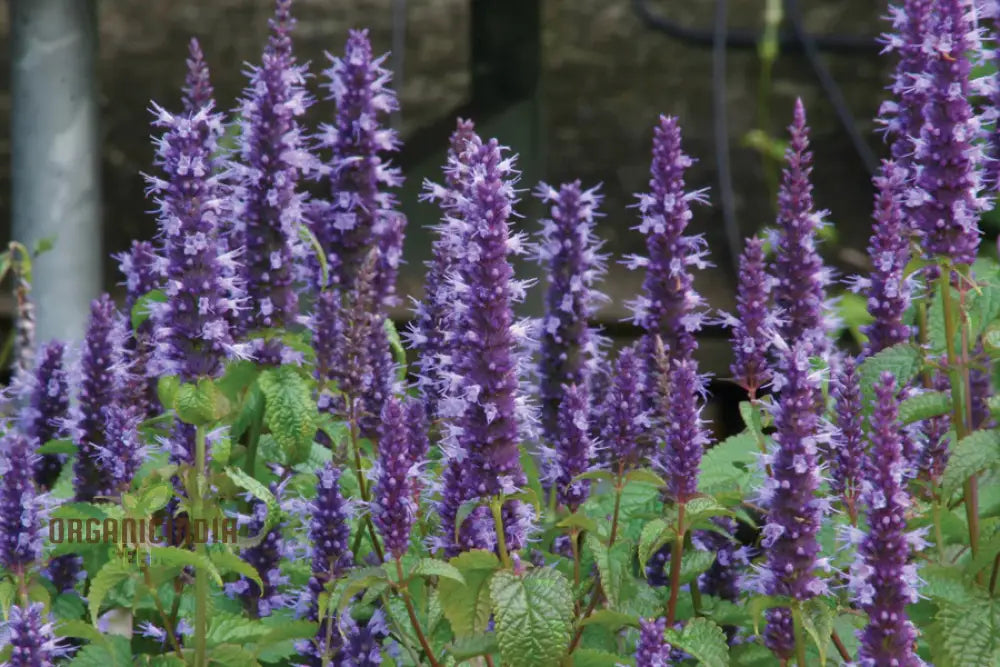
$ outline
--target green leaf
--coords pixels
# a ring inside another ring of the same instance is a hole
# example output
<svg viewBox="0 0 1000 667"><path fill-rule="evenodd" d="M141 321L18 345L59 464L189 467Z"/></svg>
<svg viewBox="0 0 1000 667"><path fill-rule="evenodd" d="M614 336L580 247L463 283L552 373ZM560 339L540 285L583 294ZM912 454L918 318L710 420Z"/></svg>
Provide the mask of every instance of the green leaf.
<svg viewBox="0 0 1000 667"><path fill-rule="evenodd" d="M298 225L300 240L309 245L313 251L312 256L316 257L320 266L321 285L329 285L329 267L325 249L308 225Z"/></svg>
<svg viewBox="0 0 1000 667"><path fill-rule="evenodd" d="M384 327L388 341L397 369L397 380L402 383L405 382L407 375L407 355L399 334L396 328L395 324L391 318L386 318L384 322Z"/></svg>
<svg viewBox="0 0 1000 667"><path fill-rule="evenodd" d="M264 395L256 381L250 387L243 399L240 409L231 427L230 431L232 438L239 439L254 424L259 424L263 422L263 418L265 403Z"/></svg>
<svg viewBox="0 0 1000 667"><path fill-rule="evenodd" d="M280 507L274 495L260 482L239 468L228 467L225 472L236 485L252 494L256 498L264 503L267 507L267 515L264 525L258 535L239 539L239 547L244 548L255 546L260 543L270 530L277 522L280 516Z"/></svg>
<svg viewBox="0 0 1000 667"><path fill-rule="evenodd" d="M871 405L874 397L874 386L883 372L888 371L895 377L898 386L903 386L919 373L921 361L920 353L916 346L908 343L901 343L885 349L863 361L859 369L862 390L866 398L866 405Z"/></svg>
<svg viewBox="0 0 1000 667"><path fill-rule="evenodd" d="M1000 607L995 599L979 598L967 604L941 603L936 618L942 629L940 645L932 647L940 651L944 659L935 662L942 667L952 665L959 667L975 665L995 665L1000 657Z"/></svg>
<svg viewBox="0 0 1000 667"><path fill-rule="evenodd" d="M150 316L149 308L150 304L157 303L166 303L168 298L165 292L157 289L149 292L139 297L134 304L130 313L131 326L133 331L138 330L142 325Z"/></svg>
<svg viewBox="0 0 1000 667"><path fill-rule="evenodd" d="M665 638L673 646L686 652L696 659L700 664L709 667L725 667L729 666L728 651L728 646L725 634L721 628L713 622L705 618L697 617L690 620L680 632L669 627L665 632Z"/></svg>
<svg viewBox="0 0 1000 667"><path fill-rule="evenodd" d="M496 653L499 649L496 633L485 633L459 638L450 644L446 649L449 655L459 661L467 661L478 656L490 655Z"/></svg>
<svg viewBox="0 0 1000 667"><path fill-rule="evenodd" d="M623 594L627 592L627 588L632 579L630 567L634 546L625 541L618 541L609 549L594 533L588 533L585 538L585 544L592 554L600 576L601 585L610 608L616 608L620 605Z"/></svg>
<svg viewBox="0 0 1000 667"><path fill-rule="evenodd" d="M907 424L947 414L951 408L951 397L950 393L939 391L931 391L903 400L899 408L899 415L902 422Z"/></svg>
<svg viewBox="0 0 1000 667"><path fill-rule="evenodd" d="M368 567L360 569L353 570L344 583L336 610L338 616L342 614L353 598L356 594L378 583L387 581L387 576L383 567Z"/></svg>
<svg viewBox="0 0 1000 667"><path fill-rule="evenodd" d="M177 547L167 547L153 546L149 548L151 561L161 564L174 567L192 567L206 570L218 586L222 586L221 575L210 559L203 554Z"/></svg>
<svg viewBox="0 0 1000 667"><path fill-rule="evenodd" d="M821 665L825 665L827 657L826 653L833 629L834 611L824 600L814 598L803 603L801 618L803 627L812 639L818 649Z"/></svg>
<svg viewBox="0 0 1000 667"><path fill-rule="evenodd" d="M269 369L261 373L258 383L265 398L265 407L264 420L275 439L284 452L288 463L292 465L305 461L308 457L313 440L317 430L319 418L318 410L309 385L296 369L290 366L283 366L276 369Z"/></svg>
<svg viewBox="0 0 1000 667"><path fill-rule="evenodd" d="M439 596L442 610L457 637L465 637L485 632L491 614L490 601L489 581L500 566L500 562L493 552L482 550L473 550L461 554L451 559L450 563L462 574L465 584L449 579L441 579L438 584Z"/></svg>
<svg viewBox="0 0 1000 667"><path fill-rule="evenodd" d="M592 470L580 474L574 477L570 483L585 480L602 481L610 481L614 479L614 474L609 471L603 470Z"/></svg>
<svg viewBox="0 0 1000 667"><path fill-rule="evenodd" d="M694 550L687 550L682 556L679 580L681 585L692 582L702 573L709 569L715 561L716 557L716 552Z"/></svg>
<svg viewBox="0 0 1000 667"><path fill-rule="evenodd" d="M210 664L218 664L227 667L259 667L259 663L253 653L247 649L234 644L223 644L213 647L209 653L209 660Z"/></svg>
<svg viewBox="0 0 1000 667"><path fill-rule="evenodd" d="M630 471L625 478L627 482L637 482L649 484L658 487L665 487L666 483L661 476L652 471L647 469L640 468Z"/></svg>
<svg viewBox="0 0 1000 667"><path fill-rule="evenodd" d="M214 550L209 553L209 558L213 564L217 567L218 571L223 574L230 572L234 572L243 576L255 582L260 589L264 590L264 585L256 568L235 554L225 550Z"/></svg>
<svg viewBox="0 0 1000 667"><path fill-rule="evenodd" d="M269 633L257 642L258 651L264 647L288 640L303 639L315 637L318 627L317 623L303 620L283 620L280 625L274 626L269 626Z"/></svg>
<svg viewBox="0 0 1000 667"><path fill-rule="evenodd" d="M972 433L956 443L953 447L947 466L943 475L941 484L942 492L946 497L962 486L968 478L982 470L1000 462L1000 431L994 430L980 430Z"/></svg>
<svg viewBox="0 0 1000 667"><path fill-rule="evenodd" d="M133 664L130 640L124 637L115 635L102 636L103 641L99 643L92 643L85 646L78 652L69 664L70 667L129 667Z"/></svg>
<svg viewBox="0 0 1000 667"><path fill-rule="evenodd" d="M88 593L88 599L92 624L97 626L101 603L114 586L132 577L136 570L132 566L117 559L108 561L91 581Z"/></svg>
<svg viewBox="0 0 1000 667"><path fill-rule="evenodd" d="M206 636L206 641L209 646L214 646L229 643L236 643L243 644L255 642L269 633L269 628L258 621L247 619L240 615L220 612L217 611L210 616L208 630Z"/></svg>
<svg viewBox="0 0 1000 667"><path fill-rule="evenodd" d="M57 637L70 637L83 639L93 643L103 643L105 640L105 635L93 625L82 620L69 620L60 622L55 625L54 632Z"/></svg>
<svg viewBox="0 0 1000 667"><path fill-rule="evenodd" d="M748 430L728 438L707 450L703 455L698 482L700 491L704 493L710 493L744 487L749 479L748 471L752 466L756 466L760 451L757 436Z"/></svg>
<svg viewBox="0 0 1000 667"><path fill-rule="evenodd" d="M431 577L435 576L453 580L461 584L466 584L465 580L460 570L450 563L440 560L432 558L421 558L416 565L409 573L414 576L427 577Z"/></svg>
<svg viewBox="0 0 1000 667"><path fill-rule="evenodd" d="M174 495L174 490L172 484L166 481L152 484L143 490L138 503L138 507L139 513L143 516L150 515L165 507Z"/></svg>
<svg viewBox="0 0 1000 667"><path fill-rule="evenodd" d="M619 656L613 653L590 648L583 648L574 651L572 655L572 667L618 667L618 665L628 665L630 666L635 664L634 658Z"/></svg>
<svg viewBox="0 0 1000 667"><path fill-rule="evenodd" d="M715 516L734 516L733 512L720 504L714 498L708 497L697 497L690 500L686 503L685 523L684 530L686 531L700 522Z"/></svg>
<svg viewBox="0 0 1000 667"><path fill-rule="evenodd" d="M580 512L576 512L560 520L556 525L563 528L577 528L583 531L596 533L598 529L597 523L591 518Z"/></svg>
<svg viewBox="0 0 1000 667"><path fill-rule="evenodd" d="M499 646L504 663L521 667L550 667L557 664L564 655L571 637L573 616L573 596L570 583L559 571L545 568L532 570L523 575L507 571L499 571L492 578L489 586Z"/></svg>
<svg viewBox="0 0 1000 667"><path fill-rule="evenodd" d="M54 439L48 441L35 451L39 454L57 454L74 455L77 451L77 446L69 439Z"/></svg>
<svg viewBox="0 0 1000 667"><path fill-rule="evenodd" d="M160 403L167 408L171 408L174 406L181 383L177 376L163 376L158 380L157 387L157 392Z"/></svg>
<svg viewBox="0 0 1000 667"><path fill-rule="evenodd" d="M658 517L644 525L640 538L638 549L639 566L644 570L648 561L662 546L675 539L676 531L674 524Z"/></svg>
<svg viewBox="0 0 1000 667"><path fill-rule="evenodd" d="M580 625L583 626L597 625L605 628L614 633L626 627L639 627L639 620L637 616L609 609L601 609L594 612L581 621Z"/></svg>
<svg viewBox="0 0 1000 667"><path fill-rule="evenodd" d="M52 611L57 619L70 620L82 619L86 613L86 608L82 599L75 593L65 593L57 595L53 601L52 607Z"/></svg>
<svg viewBox="0 0 1000 667"><path fill-rule="evenodd" d="M183 422L197 426L209 424L222 418L228 411L228 402L223 394L218 390L210 379L203 377L197 384L187 383L181 384L177 389L172 406L176 412L179 419Z"/></svg>

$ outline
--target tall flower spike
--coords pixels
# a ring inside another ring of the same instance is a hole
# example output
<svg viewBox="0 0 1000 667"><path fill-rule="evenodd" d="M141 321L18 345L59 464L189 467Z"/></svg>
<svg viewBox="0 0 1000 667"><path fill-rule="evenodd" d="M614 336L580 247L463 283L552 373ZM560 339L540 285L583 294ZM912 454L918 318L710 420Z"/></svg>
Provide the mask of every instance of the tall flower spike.
<svg viewBox="0 0 1000 667"><path fill-rule="evenodd" d="M939 483L950 458L950 439L947 435L951 429L950 417L948 414L924 420L921 424L921 431L924 441L917 461L918 465L918 474L921 479L935 486ZM950 391L950 383L947 373L940 371L935 371L930 388L940 391Z"/></svg>
<svg viewBox="0 0 1000 667"><path fill-rule="evenodd" d="M148 369L154 352L155 335L153 322L148 318L135 329L127 343L127 352L131 368L129 400L140 406L144 417L153 417L159 410L159 401L157 391L158 378ZM125 277L126 291L125 312L131 322L132 312L140 298L152 291L162 287L166 269L164 259L157 255L152 243L145 241L133 241L130 251L118 256L120 270Z"/></svg>
<svg viewBox="0 0 1000 667"><path fill-rule="evenodd" d="M918 601L916 564L910 563L911 545L923 543L918 533L907 535L905 517L910 505L904 474L908 464L903 457L896 382L891 373L883 372L875 386L875 405L870 434L872 462L867 498L869 531L862 539L858 552L858 560L851 569L850 586L858 605L868 614L869 622L860 633L859 664L872 666L893 664L907 667L925 664L913 653L917 631L906 615L906 605Z"/></svg>
<svg viewBox="0 0 1000 667"><path fill-rule="evenodd" d="M65 426L69 410L69 383L64 365L65 345L57 341L52 341L40 349L36 368L27 386L27 403L20 413L20 427L25 435L40 445L57 438L64 437L66 432ZM65 458L56 454L46 454L39 457L35 465L34 479L40 490L49 490L58 478Z"/></svg>
<svg viewBox="0 0 1000 667"><path fill-rule="evenodd" d="M56 664L56 660L66 654L66 647L62 646L54 633L54 623L44 615L44 605L40 602L32 602L28 607L16 605L11 606L5 632L0 632L0 651L8 644L11 650L9 662L4 663L10 667L51 667Z"/></svg>
<svg viewBox="0 0 1000 667"><path fill-rule="evenodd" d="M276 0L275 16L270 20L271 32L260 66L251 68L249 84L240 103L241 131L239 142L239 159L231 164L235 185L233 193L235 232L244 250L241 266L247 297L244 325L247 330L284 327L293 323L298 315L298 299L294 285L296 257L301 256L299 227L305 210L305 193L299 190L298 181L318 165L307 148L298 119L313 102L305 88L306 68L295 63L290 35L296 21L290 16L291 0ZM281 363L281 349L260 349L258 357L269 363Z"/></svg>
<svg viewBox="0 0 1000 667"><path fill-rule="evenodd" d="M654 337L661 336L671 360L689 358L697 347L695 335L704 322L704 300L693 288L691 267L702 268L707 266L705 240L700 236L683 236L692 215L691 203L707 203L705 190L685 192L684 173L695 161L682 151L680 127L675 117L661 116L654 133L649 193L639 195L638 207L643 221L635 228L645 235L648 258L632 257L627 261L632 268L646 267L642 297L632 304L635 322L645 330L643 353L647 364L652 368Z"/></svg>
<svg viewBox="0 0 1000 667"><path fill-rule="evenodd" d="M330 162L321 170L329 176L333 200L326 206L317 208L314 223L314 232L328 258L332 281L345 289L351 289L354 277L368 252L376 243L374 235L386 215L395 215L395 198L385 189L398 187L403 182L399 170L390 166L383 156L398 151L399 142L394 130L379 124L398 107L396 93L388 86L392 73L382 66L387 55L373 58L367 30L352 30L349 35L343 57L337 58L327 54L332 64L323 73L328 80L325 85L337 107L335 123L320 126L319 146L330 151Z"/></svg>
<svg viewBox="0 0 1000 667"><path fill-rule="evenodd" d="M186 62L187 66L187 72L182 97L183 111L188 114L192 114L214 101L214 91L211 83L209 70L200 45L197 39L192 37L189 43L189 56Z"/></svg>
<svg viewBox="0 0 1000 667"><path fill-rule="evenodd" d="M815 574L819 545L817 537L824 505L816 495L820 477L817 464L817 443L821 438L821 427L816 407L820 390L818 379L812 374L809 364L810 343L799 341L785 352L786 356L781 365L784 374L775 419L777 449L770 457L771 476L766 480L762 496L768 507L767 521L762 531L761 546L766 550L767 560L761 575L762 591L769 595L785 595L797 600L808 599L824 592L824 583ZM765 644L779 657L787 659L793 654L794 642L790 642L791 616L787 608L774 608L767 611L768 624L765 634Z"/></svg>
<svg viewBox="0 0 1000 667"><path fill-rule="evenodd" d="M882 165L882 171L874 180L877 191L875 202L874 226L868 250L873 267L870 277L864 281L859 281L859 286L863 286L868 296L867 303L868 311L873 317L872 324L864 326L861 331L869 337L865 350L867 357L896 344L908 341L911 335L911 327L903 323L903 314L909 306L912 287L904 272L910 258L910 241L901 199L906 182L906 170L892 162L886 160Z"/></svg>
<svg viewBox="0 0 1000 667"><path fill-rule="evenodd" d="M14 430L9 430L0 443L0 564L11 573L22 573L41 558L43 540L41 526L40 508L33 478L35 442Z"/></svg>
<svg viewBox="0 0 1000 667"><path fill-rule="evenodd" d="M475 135L473 122L458 118L456 130L451 135L445 169L445 186L425 182L427 191L421 199L438 200L446 220L435 228L435 238L432 244L432 259L428 262L424 288L424 299L415 306L413 327L407 333L408 345L417 354L418 385L427 407L428 415L433 419L438 416L438 405L442 398L450 359L448 351L452 343L453 327L448 324L454 316L454 294L450 280L464 251L461 232L457 229L462 222L452 216L463 196L462 192L468 179L465 173L467 165L462 162L466 143Z"/></svg>
<svg viewBox="0 0 1000 667"><path fill-rule="evenodd" d="M767 361L767 357L778 322L770 305L771 277L766 274L763 242L757 237L748 239L740 261L740 276L737 294L737 316L728 320L732 329L731 344L734 351L734 361L730 368L734 380L754 398L759 389L768 385L772 375Z"/></svg>
<svg viewBox="0 0 1000 667"><path fill-rule="evenodd" d="M123 353L127 334L124 321L108 294L92 301L90 320L84 341L80 364L81 379L79 387L78 404L75 410L75 428L74 439L78 446L78 454L74 471L76 475L76 501L91 502L96 495L109 487L111 482L110 471L102 460L101 453L107 443L105 424L106 410L120 400L126 381L123 365Z"/></svg>
<svg viewBox="0 0 1000 667"><path fill-rule="evenodd" d="M640 623L640 635L635 654L636 667L669 667L670 647L665 641L664 634L666 627L666 618L661 617L657 619L642 619Z"/></svg>
<svg viewBox="0 0 1000 667"><path fill-rule="evenodd" d="M701 401L702 382L696 372L696 362L692 359L674 359L671 363L667 358L661 342L657 340L658 373L665 375L668 391L662 394L661 399L665 404L662 413L666 416L665 431L666 446L656 454L658 458L655 465L665 473L667 484L667 495L677 503L685 503L697 494L698 476L702 456L709 439L701 418Z"/></svg>
<svg viewBox="0 0 1000 667"><path fill-rule="evenodd" d="M551 206L551 218L543 221L537 249L538 260L545 266L549 277L545 301L545 314L541 328L539 375L541 400L540 415L544 442L551 446L559 440L558 423L561 403L566 399L562 387L576 385L585 391L597 360L598 335L589 325L604 297L594 286L604 273L604 258L599 252L602 243L595 234L596 209L602 198L595 189L582 190L579 181L561 185L558 190L544 183L539 184L535 196Z"/></svg>
<svg viewBox="0 0 1000 667"><path fill-rule="evenodd" d="M830 458L830 483L831 491L842 499L852 524L856 524L859 509L858 504L865 475L866 450L862 430L862 408L860 380L856 362L853 357L847 356L843 362L834 387L836 430L832 438L832 454Z"/></svg>
<svg viewBox="0 0 1000 667"><path fill-rule="evenodd" d="M284 600L278 589L279 585L285 581L279 569L282 556L282 525L278 524L270 529L259 544L243 551L240 556L257 570L263 584L263 589L255 582L244 578L232 589L241 592L244 605L254 616L261 617L270 616L275 608L282 605ZM256 498L252 501L251 518L248 528L249 535L258 535L266 524L268 509L265 503ZM277 485L272 484L270 490L277 495Z"/></svg>
<svg viewBox="0 0 1000 667"><path fill-rule="evenodd" d="M644 410L643 393L644 382L641 363L634 348L630 347L621 350L616 360L604 403L603 416L605 427L601 434L601 442L612 471L625 471L640 466L648 448L644 438L649 426L648 413Z"/></svg>
<svg viewBox="0 0 1000 667"><path fill-rule="evenodd" d="M454 516L460 503L472 498L512 493L527 482L520 463L519 448L522 431L532 417L519 394L520 357L512 304L523 297L524 285L514 280L508 254L519 249L521 239L510 234L509 224L514 198L513 158L506 157L495 139L484 143L476 136L466 144L467 160L473 175L462 215L469 225L468 248L458 270L458 280L463 287L455 331L454 371L460 382L455 398L454 442L446 445L450 452L442 511L444 540L449 549L496 548L494 522L487 507L478 507L463 525L458 545L453 544ZM530 507L519 501L506 501L502 513L507 546L512 550L523 548L532 519Z"/></svg>
<svg viewBox="0 0 1000 667"><path fill-rule="evenodd" d="M405 403L396 398L390 398L382 409L379 431L376 483L373 488L371 514L373 522L383 540L387 554L394 558L401 558L407 551L412 528L418 509L414 499L418 469L423 460L414 458L414 453L426 450L426 444L412 441L415 436L426 442L425 428L421 428L423 420L423 412L421 404L412 398ZM415 418L418 423L414 424L409 421Z"/></svg>
<svg viewBox="0 0 1000 667"><path fill-rule="evenodd" d="M554 443L558 458L558 476L555 480L558 503L574 513L587 497L590 489L590 480L573 480L589 470L594 459L594 445L589 432L589 396L585 385L571 384L564 388L557 417L558 430Z"/></svg>
<svg viewBox="0 0 1000 667"><path fill-rule="evenodd" d="M105 414L105 444L100 453L102 466L108 471L108 485L100 494L115 497L129 490L135 475L146 458L147 449L142 444L138 427L144 416L135 404L116 404L109 407Z"/></svg>
<svg viewBox="0 0 1000 667"><path fill-rule="evenodd" d="M968 0L942 0L934 3L937 22L934 31L925 36L925 49L929 54L929 72L919 81L928 91L928 101L923 107L924 116L913 159L919 167L916 174L916 188L907 200L916 206L915 215L926 255L930 257L943 256L958 264L970 264L975 260L980 241L979 215L990 207L989 200L980 196L982 149L976 140L980 133L979 122L969 101L972 96L970 52L979 47Z"/></svg>
<svg viewBox="0 0 1000 667"><path fill-rule="evenodd" d="M828 331L830 327L825 291L831 277L816 249L817 231L822 224L823 212L814 210L810 177L812 164L805 110L799 98L795 105L793 123L789 128L790 142L785 154L787 165L783 172L781 187L779 191L778 238L774 268L776 280L773 293L775 304L781 311L782 318L777 331L790 346L800 340L806 342L806 353L812 356L825 356L830 350Z"/></svg>
<svg viewBox="0 0 1000 667"><path fill-rule="evenodd" d="M193 381L200 377L219 375L226 356L246 356L246 346L234 343L232 329L242 298L237 281L232 276L235 260L231 253L219 254L217 239L219 221L225 214L226 194L216 158L218 138L223 134L222 117L206 106L191 116L176 116L153 104L154 126L165 130L157 145L156 162L164 172L164 178L148 177L148 193L154 195L160 219L160 235L166 257L165 303L150 304L157 340L151 371L157 374L176 374L184 381Z"/></svg>

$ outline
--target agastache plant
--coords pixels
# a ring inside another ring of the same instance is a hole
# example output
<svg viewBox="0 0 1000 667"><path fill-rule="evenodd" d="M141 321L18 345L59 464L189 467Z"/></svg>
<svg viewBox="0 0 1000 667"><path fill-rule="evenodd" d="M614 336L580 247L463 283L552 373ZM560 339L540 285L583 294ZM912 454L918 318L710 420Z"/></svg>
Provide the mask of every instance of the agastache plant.
<svg viewBox="0 0 1000 667"><path fill-rule="evenodd" d="M838 376L835 379L833 391L836 428L831 440L829 462L830 489L842 502L852 525L856 525L860 509L861 491L865 477L867 460L866 443L863 434L863 423L861 387L856 362L851 356L843 360Z"/></svg>
<svg viewBox="0 0 1000 667"><path fill-rule="evenodd" d="M41 557L43 540L41 520L41 508L33 479L35 442L16 431L9 431L0 442L0 505L3 509L0 518L0 564L8 571L23 577L26 569L35 564Z"/></svg>
<svg viewBox="0 0 1000 667"><path fill-rule="evenodd" d="M193 114L214 101L214 91L211 81L210 74L200 43L195 37L189 41L189 55L186 62L187 70L184 86L182 90L182 102L184 113Z"/></svg>
<svg viewBox="0 0 1000 667"><path fill-rule="evenodd" d="M762 239L752 238L747 241L740 259L740 276L737 293L737 314L726 319L732 330L731 338L734 360L730 370L734 381L747 391L753 401L759 390L769 385L772 375L768 359L768 355L776 331L778 318L770 303L770 294L772 287L772 279L766 272L765 257Z"/></svg>
<svg viewBox="0 0 1000 667"><path fill-rule="evenodd" d="M56 664L56 660L66 655L68 647L55 637L53 619L45 610L45 605L39 601L21 606L16 604L10 607L6 623L0 625L0 655L9 646L9 660L4 663L12 667L49 667Z"/></svg>
<svg viewBox="0 0 1000 667"><path fill-rule="evenodd" d="M66 434L66 426L70 403L69 380L65 364L66 346L58 341L53 341L41 347L37 359L37 366L24 385L25 403L19 415L19 426L25 434L40 446L51 440L62 437ZM48 490L54 484L64 464L63 457L57 454L42 454L35 463L35 482L41 490Z"/></svg>
<svg viewBox="0 0 1000 667"><path fill-rule="evenodd" d="M415 492L419 493L419 469L423 462L423 455L427 448L426 430L423 426L423 407L418 401L411 399L405 403L394 398L387 401L382 410L379 431L379 456L371 512L373 521L383 541L387 554L396 559L402 558L408 549L410 535L418 510L415 500Z"/></svg>
<svg viewBox="0 0 1000 667"><path fill-rule="evenodd" d="M118 256L120 270L125 277L126 294L125 313L131 325L135 320L133 313L143 319L136 328L131 326L132 334L127 342L127 352L131 369L129 399L139 406L144 416L151 417L158 413L159 403L156 390L157 376L150 372L149 365L153 356L155 336L153 322L148 316L148 310L139 305L141 299L162 286L166 268L164 258L157 254L153 243L146 241L134 241L129 251ZM143 311L135 314L137 306Z"/></svg>

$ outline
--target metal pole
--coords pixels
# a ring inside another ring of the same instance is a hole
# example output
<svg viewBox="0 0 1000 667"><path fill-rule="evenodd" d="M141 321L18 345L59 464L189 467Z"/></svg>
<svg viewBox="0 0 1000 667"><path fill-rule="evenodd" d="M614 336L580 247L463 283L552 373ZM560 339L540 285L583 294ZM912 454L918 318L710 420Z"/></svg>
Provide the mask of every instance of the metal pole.
<svg viewBox="0 0 1000 667"><path fill-rule="evenodd" d="M32 296L37 306L37 341L53 339L77 340L82 337L89 312L89 303L101 290L101 197L95 73L97 37L96 0L11 0L12 158L12 237L31 248L41 239L54 237L54 247L36 260Z"/></svg>

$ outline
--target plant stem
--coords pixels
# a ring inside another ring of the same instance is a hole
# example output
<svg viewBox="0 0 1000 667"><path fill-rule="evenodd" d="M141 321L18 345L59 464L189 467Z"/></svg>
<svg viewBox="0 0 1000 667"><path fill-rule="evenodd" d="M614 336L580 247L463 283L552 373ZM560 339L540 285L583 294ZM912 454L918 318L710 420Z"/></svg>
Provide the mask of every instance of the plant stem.
<svg viewBox="0 0 1000 667"><path fill-rule="evenodd" d="M685 529L684 524L686 504L682 501L678 506L678 512L676 528L676 534L671 555L670 584L670 593L667 610L667 627L672 627L675 619L676 609L680 584L680 578L681 562L683 554L684 538Z"/></svg>
<svg viewBox="0 0 1000 667"><path fill-rule="evenodd" d="M802 625L801 608L796 601L792 609L793 619L793 629L796 657L798 667L807 667L805 656L806 652L805 639Z"/></svg>
<svg viewBox="0 0 1000 667"><path fill-rule="evenodd" d="M936 493L932 506L933 519L935 538L937 545L940 563L944 564L946 558L945 549L941 519L941 503Z"/></svg>
<svg viewBox="0 0 1000 667"><path fill-rule="evenodd" d="M991 598L994 594L998 576L998 570L1000 570L1000 552L999 550L994 559L993 565L988 588Z"/></svg>
<svg viewBox="0 0 1000 667"><path fill-rule="evenodd" d="M612 521L609 539L609 548L614 545L616 540L620 515L620 506L622 494L624 487L624 462L619 462L618 470L618 474L615 486L615 500L613 512Z"/></svg>
<svg viewBox="0 0 1000 667"><path fill-rule="evenodd" d="M350 445L353 453L355 472L361 497L366 506L370 501L369 490L363 473L358 421L355 411L355 400L351 397L347 397L347 403ZM384 562L384 555L375 530L370 514L365 516L365 523L374 549L380 562ZM357 559L357 550L360 545L361 531L356 536L352 551Z"/></svg>
<svg viewBox="0 0 1000 667"><path fill-rule="evenodd" d="M208 599L209 592L208 585L208 574L203 567L197 567L196 571L195 610L195 667L208 667L207 651ZM204 426L200 425L196 429L196 444L194 482L192 490L192 508L195 520L201 519L204 515L202 489L205 482L206 450L206 435ZM200 544L197 550L205 552L204 544Z"/></svg>
<svg viewBox="0 0 1000 667"><path fill-rule="evenodd" d="M146 585L150 590L155 606L163 621L168 638L177 656L182 660L184 659L183 653L174 631L174 624L171 622L153 585L151 575L147 565L144 562L141 567Z"/></svg>
<svg viewBox="0 0 1000 667"><path fill-rule="evenodd" d="M497 546L501 561L506 568L512 568L511 558L507 549L505 531L502 516L502 501L499 499L494 499L490 504L492 515L494 520L495 530L497 538Z"/></svg>
<svg viewBox="0 0 1000 667"><path fill-rule="evenodd" d="M697 576L694 581L690 584L690 590L693 608L693 612L695 616L700 616L702 607L702 599ZM692 536L692 532L687 532L685 538L685 546L689 548L693 548Z"/></svg>
<svg viewBox="0 0 1000 667"><path fill-rule="evenodd" d="M249 426L248 431L247 449L245 463L245 469L248 475L255 478L256 458L263 422L263 414L257 414Z"/></svg>
<svg viewBox="0 0 1000 667"><path fill-rule="evenodd" d="M440 667L440 664L435 657L434 653L423 631L414 607L408 590L402 582L405 577L400 559L398 556L395 560L397 574L401 583L399 590L405 604L411 624L417 636L418 640L432 667Z"/></svg>
<svg viewBox="0 0 1000 667"><path fill-rule="evenodd" d="M831 638L840 656L845 663L853 663L853 660L849 652L837 633L835 629L831 633Z"/></svg>

